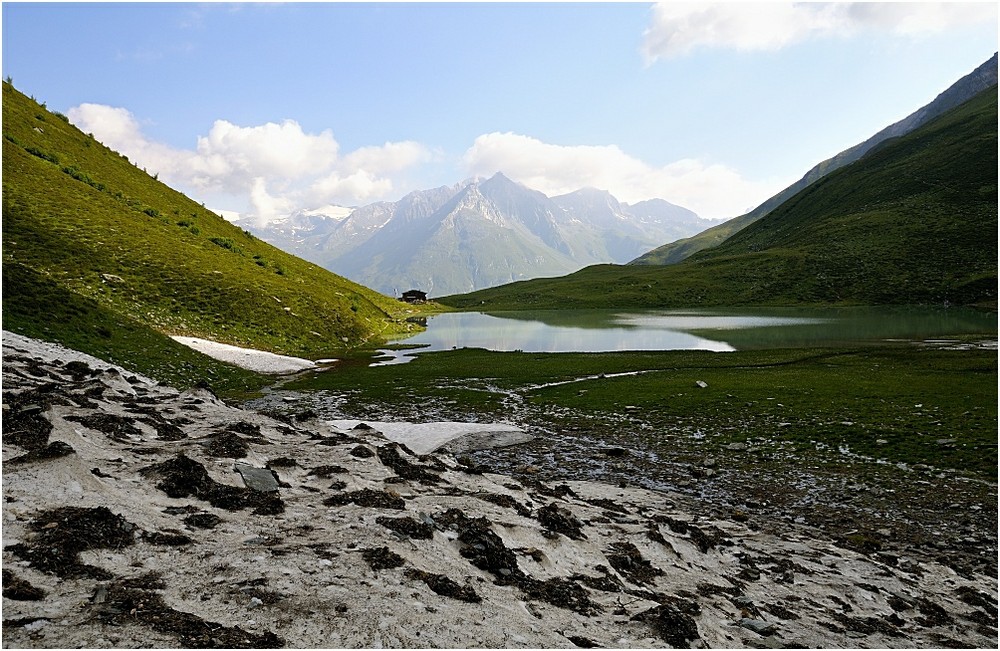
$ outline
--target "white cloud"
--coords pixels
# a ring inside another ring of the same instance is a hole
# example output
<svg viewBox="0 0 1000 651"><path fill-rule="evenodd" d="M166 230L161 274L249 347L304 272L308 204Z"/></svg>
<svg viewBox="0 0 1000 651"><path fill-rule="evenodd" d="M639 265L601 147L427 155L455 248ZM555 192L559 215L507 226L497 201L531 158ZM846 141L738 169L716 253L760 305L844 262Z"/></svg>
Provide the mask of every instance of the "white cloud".
<svg viewBox="0 0 1000 651"><path fill-rule="evenodd" d="M733 217L746 212L787 185L789 180L760 183L746 180L736 170L720 164L708 164L692 159L686 159L661 167L654 167L625 153L616 146L563 146L546 143L527 136L511 133L490 133L478 137L463 159L471 175L488 176L501 171L510 178L550 196L567 193L588 186L610 191L619 200L631 203L653 198L663 198L694 211L703 217L715 219Z"/></svg>
<svg viewBox="0 0 1000 651"><path fill-rule="evenodd" d="M218 182L239 187L259 177L265 177L274 181L286 181L329 170L337 160L338 145L329 129L317 135L305 133L299 124L291 120L286 120L280 124L271 123L250 127L240 127L224 120L216 120L207 136L198 137L196 161L203 172Z"/></svg>
<svg viewBox="0 0 1000 651"><path fill-rule="evenodd" d="M68 111L70 120L134 162L181 191L198 194L216 205L237 204L246 210L246 215L265 222L299 208L311 208L326 204L355 204L389 198L395 187L398 174L429 158L428 149L419 143L407 141L360 148L342 155L332 132L308 133L294 120L245 127L217 119L206 135L198 137L194 150L176 148L152 141L144 135L139 121L126 109L96 104L83 104Z"/></svg>
<svg viewBox="0 0 1000 651"><path fill-rule="evenodd" d="M854 2L818 3L811 2L711 3L688 3L660 2L653 8L651 24L644 33L643 52L649 64L659 58L683 56L698 48L720 47L741 50L774 50L815 37L848 36L864 30L878 30L899 35L911 35L938 32L958 26L983 22L997 22L996 3Z"/></svg>
<svg viewBox="0 0 1000 651"><path fill-rule="evenodd" d="M340 168L378 169L385 172L402 170L430 159L430 154L426 147L413 141L387 142L381 146L373 146L363 147L345 156Z"/></svg>
<svg viewBox="0 0 1000 651"><path fill-rule="evenodd" d="M126 109L97 104L86 103L68 110L67 117L82 130L93 134L99 140L109 147L129 157L132 162L144 167L152 173L170 174L184 164L176 151L165 145L148 140L143 134L139 122Z"/></svg>
<svg viewBox="0 0 1000 651"><path fill-rule="evenodd" d="M349 196L354 197L358 203L370 203L388 195L393 188L391 181L386 178L379 178L366 170L360 169L348 175L335 171L315 181L310 187L309 196L313 198L310 203L322 203L326 197L337 196Z"/></svg>
<svg viewBox="0 0 1000 651"><path fill-rule="evenodd" d="M402 186L402 175L435 157L427 147L414 141L388 142L343 153L331 132L307 133L293 120L246 127L219 120L197 141L195 149L180 149L150 140L143 132L139 121L125 109L86 103L67 112L72 121L165 182L203 202L265 222L299 209L309 209L329 204L352 205L395 199L397 194L417 188ZM745 212L789 183L753 183L728 166L687 159L661 167L653 167L612 145L560 146L515 133L492 133L479 136L463 157L468 174L487 176L499 171L524 184L552 196L590 186L608 190L622 201L633 202L660 197L691 209L708 218L731 217Z"/></svg>
<svg viewBox="0 0 1000 651"><path fill-rule="evenodd" d="M290 199L286 197L270 195L266 187L266 180L262 177L258 177L253 180L250 190L250 198L253 208L253 216L258 223L262 224L285 216L294 210L294 205Z"/></svg>

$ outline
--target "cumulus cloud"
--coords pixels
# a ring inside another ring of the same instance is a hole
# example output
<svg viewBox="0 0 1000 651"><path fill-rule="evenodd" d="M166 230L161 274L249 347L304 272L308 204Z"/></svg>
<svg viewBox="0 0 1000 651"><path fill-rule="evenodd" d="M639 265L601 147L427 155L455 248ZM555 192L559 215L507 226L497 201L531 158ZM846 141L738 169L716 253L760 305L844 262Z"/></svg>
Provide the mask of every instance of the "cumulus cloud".
<svg viewBox="0 0 1000 651"><path fill-rule="evenodd" d="M564 146L546 143L531 137L508 132L486 134L478 137L465 154L464 161L470 175L489 176L500 171L510 178L550 196L568 193L587 186L610 191L617 199L630 203L655 198L663 198L694 211L703 217L716 219L732 217L746 212L788 184L787 180L762 183L748 181L732 168L719 164L709 164L689 158L661 167L655 167L629 155L614 145L592 146Z"/></svg>
<svg viewBox="0 0 1000 651"><path fill-rule="evenodd" d="M285 215L297 208L311 208L326 204L356 204L386 198L394 191L394 176L429 158L429 151L419 143L408 141L365 147L344 154L330 130L309 134L294 120L251 126L239 126L225 120L216 120L206 135L198 137L195 148L190 150L171 147L151 140L145 136L138 120L126 109L96 104L83 104L68 111L70 120L131 160L180 190L211 196L214 203L228 200L248 207L248 215L262 222Z"/></svg>
<svg viewBox="0 0 1000 651"><path fill-rule="evenodd" d="M153 172L169 175L184 163L178 152L167 146L147 139L143 134L140 124L130 112L125 109L98 104L86 103L68 110L67 117L83 131L91 133L99 140L109 147L128 156L131 160Z"/></svg>
<svg viewBox="0 0 1000 651"><path fill-rule="evenodd" d="M849 36L864 30L877 30L899 35L909 35L938 32L958 26L983 22L997 22L996 3L854 2L820 3L687 3L661 2L654 7L650 26L645 31L642 49L648 63L657 59L683 56L698 48L728 48L740 50L774 50L815 37Z"/></svg>

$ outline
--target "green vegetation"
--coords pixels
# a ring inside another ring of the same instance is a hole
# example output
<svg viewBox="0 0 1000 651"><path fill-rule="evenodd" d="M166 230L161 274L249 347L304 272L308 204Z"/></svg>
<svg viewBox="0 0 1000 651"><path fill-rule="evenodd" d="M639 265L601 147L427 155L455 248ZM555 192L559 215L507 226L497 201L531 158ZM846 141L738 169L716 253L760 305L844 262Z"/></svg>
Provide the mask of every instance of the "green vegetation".
<svg viewBox="0 0 1000 651"><path fill-rule="evenodd" d="M365 367L348 365L285 385L288 390L329 390L348 401L339 407L349 413L362 413L378 405L400 417L418 417L429 412L456 418L472 412L483 418L516 418L534 430L584 424L590 435L605 438L611 445L628 430L639 431L644 447L669 459L692 447L704 456L734 443L750 444L757 450L780 450L803 458L827 451L838 457L846 453L890 461L950 468L996 478L997 355L991 350L947 350L900 344L852 349L769 350L726 353L691 351L579 354L497 353L471 349L423 354L404 366Z"/></svg>
<svg viewBox="0 0 1000 651"><path fill-rule="evenodd" d="M211 359L137 322L107 309L94 300L72 292L30 269L17 263L6 263L3 272L3 306L4 328L38 339L55 341L178 387L189 387L205 381L218 393L236 395L252 392L271 382L268 378Z"/></svg>
<svg viewBox="0 0 1000 651"><path fill-rule="evenodd" d="M387 337L411 331L417 326L406 322L407 306L283 252L255 238L129 163L127 159L60 119L7 83L3 84L3 307L5 328L75 345L85 352L116 356L116 361L159 377L180 377L157 375L151 357L167 352L145 349L145 345L166 346L167 339L152 335L189 335L286 354L317 357L375 345ZM117 328L146 328L146 344L129 350L123 338L116 352L89 336L89 328L98 323L115 323ZM94 322L77 323L71 317L82 309ZM44 303L39 297L61 301L60 305ZM50 312L61 310L61 318L51 318ZM33 302L45 309L30 309Z"/></svg>
<svg viewBox="0 0 1000 651"><path fill-rule="evenodd" d="M829 174L714 248L700 252L670 267L597 265L561 278L536 279L437 300L460 309L512 309L606 307L677 307L810 304L995 304L997 287L997 92L996 86L905 136L885 142L858 161Z"/></svg>

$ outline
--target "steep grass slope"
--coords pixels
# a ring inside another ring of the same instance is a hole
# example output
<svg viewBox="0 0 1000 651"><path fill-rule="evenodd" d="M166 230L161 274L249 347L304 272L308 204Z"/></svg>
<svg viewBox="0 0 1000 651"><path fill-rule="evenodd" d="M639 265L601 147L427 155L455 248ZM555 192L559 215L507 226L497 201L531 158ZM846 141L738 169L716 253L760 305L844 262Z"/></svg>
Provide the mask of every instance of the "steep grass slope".
<svg viewBox="0 0 1000 651"><path fill-rule="evenodd" d="M281 251L249 235L158 180L41 105L3 83L3 223L4 327L21 331L48 327L48 339L62 341L71 335L66 324L47 323L45 305L36 305L38 297L55 297L55 288L68 293L63 300L87 303L126 323L142 324L161 334L183 334L295 355L325 354L340 349L370 345L384 337L413 327L403 321L402 304Z"/></svg>
<svg viewBox="0 0 1000 651"><path fill-rule="evenodd" d="M886 140L904 135L916 128L960 105L982 91L997 83L998 57L995 53L992 58L942 92L932 102L916 111L902 120L887 127L868 139L814 166L801 179L772 197L750 212L703 231L693 236L665 244L633 260L630 264L675 264L702 250L716 247L734 234L760 219L802 190L831 172L857 160Z"/></svg>
<svg viewBox="0 0 1000 651"><path fill-rule="evenodd" d="M715 249L703 251L679 264L667 266L594 266L562 278L530 281L440 300L456 307L491 309L526 307L674 307L704 305L758 305L842 303L870 304L973 303L997 301L997 89L996 85L904 137L887 141L860 160L824 177Z"/></svg>

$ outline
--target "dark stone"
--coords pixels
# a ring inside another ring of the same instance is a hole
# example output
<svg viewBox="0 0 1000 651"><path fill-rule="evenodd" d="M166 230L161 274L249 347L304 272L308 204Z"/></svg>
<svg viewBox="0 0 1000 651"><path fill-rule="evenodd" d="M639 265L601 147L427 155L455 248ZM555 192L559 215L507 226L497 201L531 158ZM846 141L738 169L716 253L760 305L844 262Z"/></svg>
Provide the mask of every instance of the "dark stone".
<svg viewBox="0 0 1000 651"><path fill-rule="evenodd" d="M572 539L578 540L588 538L582 531L582 524L570 511L560 508L554 502L537 510L538 520L545 529L562 534Z"/></svg>
<svg viewBox="0 0 1000 651"><path fill-rule="evenodd" d="M223 432L213 438L211 442L206 446L206 453L214 457L235 458L245 458L249 452L249 448L245 440L237 434L233 432Z"/></svg>
<svg viewBox="0 0 1000 651"><path fill-rule="evenodd" d="M486 493L476 493L473 496L484 501L499 505L504 507L513 509L520 515L526 517L530 517L532 511L528 507L516 501L513 497L504 494Z"/></svg>
<svg viewBox="0 0 1000 651"><path fill-rule="evenodd" d="M566 635L567 639L571 641L577 648L602 648L599 644L583 636L573 635Z"/></svg>
<svg viewBox="0 0 1000 651"><path fill-rule="evenodd" d="M403 459L399 452L399 447L394 443L377 448L377 456L382 464L392 469L398 476L408 480L413 480L425 485L432 485L441 483L441 478L420 466Z"/></svg>
<svg viewBox="0 0 1000 651"><path fill-rule="evenodd" d="M405 562L402 557L383 546L384 547L366 549L362 551L362 556L371 568L376 571L386 569L391 569L401 567Z"/></svg>
<svg viewBox="0 0 1000 651"><path fill-rule="evenodd" d="M187 525L195 528L206 529L212 529L223 521L218 515L207 513L194 513L184 518L183 522Z"/></svg>
<svg viewBox="0 0 1000 651"><path fill-rule="evenodd" d="M307 476L317 476L323 478L327 478L334 474L347 474L350 472L345 468L338 465L322 465L310 470L307 474Z"/></svg>
<svg viewBox="0 0 1000 651"><path fill-rule="evenodd" d="M78 422L90 429L101 432L113 439L120 442L131 442L133 437L141 437L142 433L134 424L134 419L107 413L98 413L84 416L66 416L66 420Z"/></svg>
<svg viewBox="0 0 1000 651"><path fill-rule="evenodd" d="M21 601L35 601L42 600L46 595L45 591L34 586L28 581L16 576L14 573L7 569L3 569L2 574L2 580L3 584L2 595L4 598Z"/></svg>
<svg viewBox="0 0 1000 651"><path fill-rule="evenodd" d="M181 454L174 458L145 468L139 472L144 476L161 478L157 487L165 492L169 497L180 498L192 496L207 501L214 506L232 511L253 508L255 514L269 515L283 512L284 506L277 492L263 493L246 488L224 485L212 480L202 463L200 463Z"/></svg>
<svg viewBox="0 0 1000 651"><path fill-rule="evenodd" d="M467 586L463 586L446 576L441 574L436 574L414 569L409 569L406 573L407 578L420 580L427 584L433 592L445 596L462 601L473 603L480 603L482 600L472 587Z"/></svg>
<svg viewBox="0 0 1000 651"><path fill-rule="evenodd" d="M376 455L370 448L363 445L358 445L350 451L351 455L358 458L370 458Z"/></svg>
<svg viewBox="0 0 1000 651"><path fill-rule="evenodd" d="M625 541L623 542L613 543L605 555L612 567L632 582L640 585L652 582L656 577L662 575L664 571L652 566L650 562L642 557L640 551L632 543Z"/></svg>
<svg viewBox="0 0 1000 651"><path fill-rule="evenodd" d="M40 449L35 449L23 455L14 458L6 462L8 466L18 465L58 458L75 454L75 450L67 443L60 441L52 441L47 447Z"/></svg>
<svg viewBox="0 0 1000 651"><path fill-rule="evenodd" d="M282 648L285 642L271 631L256 634L245 631L238 627L229 627L205 620L192 613L178 611L168 606L157 592L128 585L120 581L107 587L104 599L95 608L98 619L106 625L117 626L140 624L159 632L176 636L182 648Z"/></svg>
<svg viewBox="0 0 1000 651"><path fill-rule="evenodd" d="M376 520L377 523L393 531L413 539L433 539L433 528L427 524L405 516L397 518L393 518L385 516L379 516Z"/></svg>
<svg viewBox="0 0 1000 651"><path fill-rule="evenodd" d="M264 493L277 492L279 488L278 479L272 470L268 469L258 468L241 463L237 463L234 468L241 476L246 486L252 490Z"/></svg>
<svg viewBox="0 0 1000 651"><path fill-rule="evenodd" d="M136 530L134 525L105 507L88 508L78 507L62 507L37 514L29 527L35 534L32 540L6 548L17 556L31 562L36 569L65 578L87 577L108 580L112 576L103 569L83 564L79 560L79 553L90 549L123 547L133 544Z"/></svg>
<svg viewBox="0 0 1000 651"><path fill-rule="evenodd" d="M691 642L700 638L698 629L693 617L668 604L663 604L631 617L636 621L641 621L650 625L659 637L675 648L689 648Z"/></svg>
<svg viewBox="0 0 1000 651"><path fill-rule="evenodd" d="M370 489L360 489L362 490L332 496L324 500L323 504L327 506L341 506L352 502L364 507L394 509L399 510L405 509L405 502L398 494Z"/></svg>

